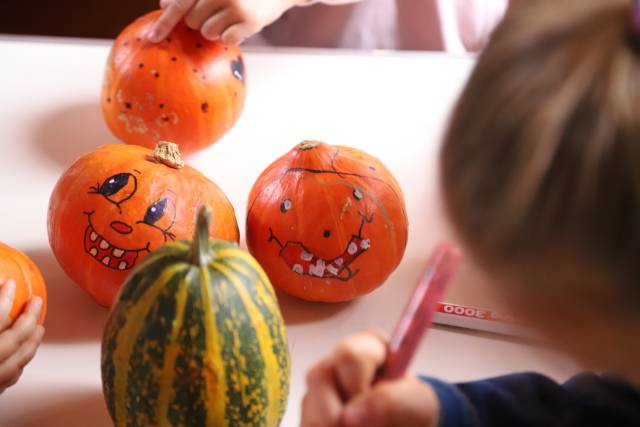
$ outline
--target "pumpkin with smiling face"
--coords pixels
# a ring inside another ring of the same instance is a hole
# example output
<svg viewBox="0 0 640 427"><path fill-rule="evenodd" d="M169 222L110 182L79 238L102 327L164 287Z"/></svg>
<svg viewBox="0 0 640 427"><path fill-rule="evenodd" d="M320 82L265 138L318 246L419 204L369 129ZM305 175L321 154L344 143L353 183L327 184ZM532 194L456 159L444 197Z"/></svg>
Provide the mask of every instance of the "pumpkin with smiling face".
<svg viewBox="0 0 640 427"><path fill-rule="evenodd" d="M396 180L379 160L359 150L311 141L302 143L270 165L258 179L250 194L247 219L247 243L251 252L262 265L274 285L290 294L306 300L329 302L347 301L370 292L382 284L401 261L407 242L407 219L402 192Z"/></svg>
<svg viewBox="0 0 640 427"><path fill-rule="evenodd" d="M197 32L189 29L183 22L179 23L168 37L160 43L152 43L147 38L150 28L160 15L161 11L154 11L138 19L124 30L115 40L107 65L102 94L102 111L107 125L118 138L128 143L153 148L159 140L180 141L182 153L190 153L204 148L216 142L235 124L243 108L245 96L245 79L244 64L240 48L206 40Z"/></svg>
<svg viewBox="0 0 640 427"><path fill-rule="evenodd" d="M181 160L173 144L159 144L155 152L143 147L114 144L103 146L79 158L61 177L55 187L50 200L48 218L49 241L55 255L66 273L101 305L109 307L128 274L148 253L170 241L187 238L193 234L195 213L201 205L208 205L213 212L210 233L211 237L238 242L239 234L233 208L219 187L199 172L188 166L181 167Z"/></svg>

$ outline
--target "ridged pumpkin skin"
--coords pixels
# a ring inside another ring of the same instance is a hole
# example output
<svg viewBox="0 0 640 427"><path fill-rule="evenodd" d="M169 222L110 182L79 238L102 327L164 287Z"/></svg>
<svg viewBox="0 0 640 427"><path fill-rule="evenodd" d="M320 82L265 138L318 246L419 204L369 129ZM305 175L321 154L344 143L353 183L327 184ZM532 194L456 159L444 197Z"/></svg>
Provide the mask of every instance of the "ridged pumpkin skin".
<svg viewBox="0 0 640 427"><path fill-rule="evenodd" d="M121 285L134 267L150 252L170 241L188 238L193 234L197 207L205 204L215 209L210 233L212 237L237 242L239 234L233 207L218 186L198 171L188 166L176 169L153 160L153 151L143 147L117 144L103 146L82 156L61 176L50 198L48 218L49 242L58 261L70 278L89 293L99 305L110 307Z"/></svg>
<svg viewBox="0 0 640 427"><path fill-rule="evenodd" d="M250 255L233 244L217 240L208 241L204 231L200 238L200 255L194 257L194 243L187 241L173 242L155 251L137 268L124 285L111 311L102 341L102 370L103 390L111 417L117 427L178 426L209 427L235 427L240 426L275 427L279 425L287 403L290 363L284 327L273 289L261 268Z"/></svg>
<svg viewBox="0 0 640 427"><path fill-rule="evenodd" d="M13 307L9 315L11 320L15 320L22 311L24 307L33 296L41 297L43 301L41 312L38 323L43 324L45 319L47 308L47 294L44 280L39 269L31 259L24 253L0 242L0 284L12 279L16 285Z"/></svg>
<svg viewBox="0 0 640 427"><path fill-rule="evenodd" d="M236 46L228 46L204 39L199 32L190 30L183 22L179 23L166 40L156 44L146 40L151 27L160 15L161 11L154 11L138 19L126 28L115 40L107 65L102 93L102 109L104 118L108 126L117 137L125 142L153 148L159 140L179 141L183 153L191 153L211 145L221 138L237 121L243 108L245 96L245 74L241 50Z"/></svg>
<svg viewBox="0 0 640 427"><path fill-rule="evenodd" d="M402 192L396 180L379 160L357 149L309 141L302 143L270 165L257 180L249 196L247 220L247 243L250 250L266 271L273 284L290 294L311 301L334 302L350 300L370 292L382 284L402 260L407 241L407 219Z"/></svg>

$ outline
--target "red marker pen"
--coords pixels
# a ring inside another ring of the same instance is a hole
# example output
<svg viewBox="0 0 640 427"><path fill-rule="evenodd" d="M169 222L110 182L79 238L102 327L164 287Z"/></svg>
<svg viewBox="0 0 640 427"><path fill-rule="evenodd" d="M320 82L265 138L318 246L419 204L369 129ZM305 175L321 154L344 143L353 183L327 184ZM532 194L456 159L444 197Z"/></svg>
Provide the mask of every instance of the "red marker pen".
<svg viewBox="0 0 640 427"><path fill-rule="evenodd" d="M396 380L404 375L426 331L431 324L435 313L451 278L457 269L461 258L461 251L445 243L441 243L436 248L429 260L425 270L414 292L405 309L389 343L388 352L385 363L379 373L377 380Z"/></svg>

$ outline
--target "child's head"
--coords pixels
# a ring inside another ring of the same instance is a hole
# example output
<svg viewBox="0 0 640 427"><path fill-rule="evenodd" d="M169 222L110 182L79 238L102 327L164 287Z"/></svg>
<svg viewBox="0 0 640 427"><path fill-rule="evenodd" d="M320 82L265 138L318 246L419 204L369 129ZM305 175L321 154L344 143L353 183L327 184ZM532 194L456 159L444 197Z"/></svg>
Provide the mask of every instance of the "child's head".
<svg viewBox="0 0 640 427"><path fill-rule="evenodd" d="M640 35L636 43L632 35L630 0L539 0L519 3L496 32L480 59L454 112L441 157L441 174L446 210L469 256L494 279L498 290L513 307L539 326L551 339L592 368L613 369L640 381L640 250Z"/></svg>

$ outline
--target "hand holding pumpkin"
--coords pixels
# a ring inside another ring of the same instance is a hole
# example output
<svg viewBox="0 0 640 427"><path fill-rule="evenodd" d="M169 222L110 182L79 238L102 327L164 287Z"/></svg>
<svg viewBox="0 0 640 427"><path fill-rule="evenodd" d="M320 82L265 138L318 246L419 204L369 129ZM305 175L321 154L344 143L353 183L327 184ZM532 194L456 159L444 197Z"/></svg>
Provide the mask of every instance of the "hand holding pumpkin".
<svg viewBox="0 0 640 427"><path fill-rule="evenodd" d="M219 39L226 44L238 44L258 32L265 26L273 22L283 13L290 8L297 5L310 2L301 0L161 0L160 5L165 11L154 27L149 38L154 42L162 41L183 17L189 27L195 30L199 30L206 39L213 40Z"/></svg>
<svg viewBox="0 0 640 427"><path fill-rule="evenodd" d="M363 333L348 338L340 344L332 354L317 364L307 375L307 384L308 390L303 401L301 427L321 426L367 427L432 427L437 425L438 417L438 403L436 395L431 388L413 376L407 376L399 381L374 383L376 373L385 361L386 353L386 340L378 335L371 333Z"/></svg>
<svg viewBox="0 0 640 427"><path fill-rule="evenodd" d="M16 287L15 283L11 280L0 285L0 393L17 382L22 373L23 368L29 363L34 356L44 334L44 328L38 324L43 301L39 296L31 299L20 316L12 323L10 315L14 300Z"/></svg>

